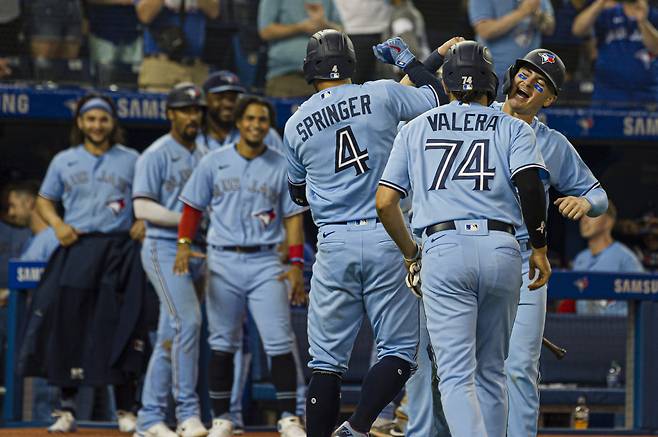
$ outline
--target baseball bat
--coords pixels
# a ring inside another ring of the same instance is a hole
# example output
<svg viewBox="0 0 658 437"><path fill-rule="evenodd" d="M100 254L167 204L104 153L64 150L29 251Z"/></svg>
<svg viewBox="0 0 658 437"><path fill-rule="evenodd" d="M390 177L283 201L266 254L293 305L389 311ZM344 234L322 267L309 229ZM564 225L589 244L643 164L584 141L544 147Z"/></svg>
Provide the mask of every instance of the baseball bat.
<svg viewBox="0 0 658 437"><path fill-rule="evenodd" d="M559 360L563 359L567 352L567 350L558 346L550 341L545 337L542 337L542 342L543 346L547 347L555 356L558 360Z"/></svg>

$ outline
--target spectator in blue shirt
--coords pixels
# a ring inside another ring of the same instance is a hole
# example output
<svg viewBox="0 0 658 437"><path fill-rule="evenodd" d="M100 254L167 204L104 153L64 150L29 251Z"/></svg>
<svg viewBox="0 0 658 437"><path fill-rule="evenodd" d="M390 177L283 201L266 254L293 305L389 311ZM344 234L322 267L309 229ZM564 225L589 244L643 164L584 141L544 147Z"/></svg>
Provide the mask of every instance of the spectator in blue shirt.
<svg viewBox="0 0 658 437"><path fill-rule="evenodd" d="M144 58L139 75L139 87L144 90L165 92L170 90L175 84L182 82L192 82L201 86L208 75L208 67L201 59L205 41L206 20L217 18L219 14L219 0L134 0L138 19L144 26Z"/></svg>
<svg viewBox="0 0 658 437"><path fill-rule="evenodd" d="M328 28L338 29L340 21L337 9L334 5L332 0L262 0L259 6L258 23L259 33L262 39L269 43L268 56L268 69L266 77L266 95L273 97L295 97L308 96L315 93L314 88L306 82L303 76L302 67L304 57L309 36L320 30Z"/></svg>
<svg viewBox="0 0 658 437"><path fill-rule="evenodd" d="M142 41L139 22L133 4L133 0L87 0L86 13L89 23L89 49L91 62L103 66L110 66L116 63L128 64L137 68L142 60Z"/></svg>
<svg viewBox="0 0 658 437"><path fill-rule="evenodd" d="M592 98L595 102L605 101L634 102L655 102L658 98L658 62L656 58L658 51L658 9L648 5L647 0L640 0L620 2L607 0L595 0L592 4L577 16L572 26L573 35L579 36L594 35L596 40L598 54L595 67L595 75L594 92Z"/></svg>
<svg viewBox="0 0 658 437"><path fill-rule="evenodd" d="M623 273L644 272L642 265L632 250L623 244L613 239L612 232L617 216L616 208L610 200L607 212L597 217L584 216L580 222L580 230L581 236L588 241L588 248L582 251L573 260L573 270L582 271L617 272ZM578 314L627 315L627 306L625 302L621 301L593 300L580 300L575 304Z"/></svg>
<svg viewBox="0 0 658 437"><path fill-rule="evenodd" d="M552 6L550 0L470 0L468 5L470 21L474 28L478 41L490 49L494 64L495 72L500 79L502 85L504 74L517 58L521 58L530 51L540 47L542 34L548 35L553 32L555 25ZM499 99L504 99L501 89L499 89Z"/></svg>

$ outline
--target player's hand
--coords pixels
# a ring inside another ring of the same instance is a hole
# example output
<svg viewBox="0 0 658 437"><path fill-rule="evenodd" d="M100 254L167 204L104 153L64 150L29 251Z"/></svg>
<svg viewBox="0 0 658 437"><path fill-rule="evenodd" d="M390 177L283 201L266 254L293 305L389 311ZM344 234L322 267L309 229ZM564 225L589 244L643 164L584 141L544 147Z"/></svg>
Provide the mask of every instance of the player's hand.
<svg viewBox="0 0 658 437"><path fill-rule="evenodd" d="M551 267L547 257L547 246L538 249L532 248L532 252L529 259L529 279L534 281L528 286L529 290L534 290L543 286L547 283L551 273Z"/></svg>
<svg viewBox="0 0 658 437"><path fill-rule="evenodd" d="M289 270L279 275L278 280L283 281L287 280L290 284L290 300L293 305L302 305L307 302L308 298L304 285L302 268L298 265L293 265Z"/></svg>
<svg viewBox="0 0 658 437"><path fill-rule="evenodd" d="M138 241L143 242L146 233L146 229L144 220L137 219L130 228L129 233L131 239Z"/></svg>
<svg viewBox="0 0 658 437"><path fill-rule="evenodd" d="M579 220L591 210L592 206L588 200L583 197L568 196L566 197L558 198L553 204L558 207L560 214L564 217L573 220Z"/></svg>
<svg viewBox="0 0 658 437"><path fill-rule="evenodd" d="M389 39L382 43L373 46L373 51L377 59L381 62L397 66L403 69L416 58L415 56L410 50L405 41L399 37L395 37Z"/></svg>
<svg viewBox="0 0 658 437"><path fill-rule="evenodd" d="M527 16L532 14L541 7L541 0L523 0L519 5L518 10L522 12L524 16Z"/></svg>
<svg viewBox="0 0 658 437"><path fill-rule="evenodd" d="M62 223L53 227L57 238L63 247L68 247L74 244L78 240L79 236L79 232L73 227L66 223Z"/></svg>
<svg viewBox="0 0 658 437"><path fill-rule="evenodd" d="M190 258L205 258L205 254L199 252L193 251L189 244L178 244L173 270L176 275L185 275L189 273L189 264Z"/></svg>
<svg viewBox="0 0 658 437"><path fill-rule="evenodd" d="M405 282L407 286L410 290L413 295L418 298L422 298L421 283L421 278L420 274L421 268L421 259L418 260L410 264L408 267L407 276L406 274Z"/></svg>
<svg viewBox="0 0 658 437"><path fill-rule="evenodd" d="M437 52L442 56L446 56L450 48L456 44L465 40L462 36L457 36L450 39L437 48Z"/></svg>

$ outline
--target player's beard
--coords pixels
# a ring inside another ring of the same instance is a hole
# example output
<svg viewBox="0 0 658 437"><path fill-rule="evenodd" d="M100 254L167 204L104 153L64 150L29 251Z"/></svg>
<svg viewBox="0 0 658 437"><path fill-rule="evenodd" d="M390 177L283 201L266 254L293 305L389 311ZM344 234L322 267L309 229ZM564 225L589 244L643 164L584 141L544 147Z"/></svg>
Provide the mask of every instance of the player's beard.
<svg viewBox="0 0 658 437"><path fill-rule="evenodd" d="M262 140L256 141L251 141L245 138L244 137L244 141L247 145L249 147L253 149L257 149L259 148L263 145L263 141Z"/></svg>
<svg viewBox="0 0 658 437"><path fill-rule="evenodd" d="M214 125L218 127L223 130L229 131L233 128L235 123L233 119L226 120L222 119L220 114L221 110L217 111L209 111L208 113Z"/></svg>
<svg viewBox="0 0 658 437"><path fill-rule="evenodd" d="M195 122L194 124L190 124L185 127L181 132L180 134L182 139L187 142L191 142L195 141L198 134L199 128L199 127ZM190 128L194 127L194 129Z"/></svg>

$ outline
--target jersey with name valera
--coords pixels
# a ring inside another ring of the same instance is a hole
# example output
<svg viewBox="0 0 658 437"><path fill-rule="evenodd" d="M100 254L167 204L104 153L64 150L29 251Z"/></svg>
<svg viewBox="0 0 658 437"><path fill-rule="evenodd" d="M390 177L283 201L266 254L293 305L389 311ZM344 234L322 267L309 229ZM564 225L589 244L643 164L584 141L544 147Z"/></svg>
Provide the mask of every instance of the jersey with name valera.
<svg viewBox="0 0 658 437"><path fill-rule="evenodd" d="M382 80L359 85L342 85L324 90L313 95L291 117L286 124L283 143L288 155L288 176L292 184L306 184L306 196L317 225L376 217L375 194L378 182L390 152L399 121L412 119L437 105L438 99L430 87L415 88L404 86L390 80Z"/></svg>
<svg viewBox="0 0 658 437"><path fill-rule="evenodd" d="M174 139L170 134L166 134L157 140L142 153L137 162L135 174L133 198L148 198L160 204L171 211L182 212L182 204L178 198L185 184L200 160L206 154L207 149L198 143L192 152ZM177 239L177 228L158 226L147 221L146 224L148 237L156 238Z"/></svg>
<svg viewBox="0 0 658 437"><path fill-rule="evenodd" d="M51 162L41 186L39 194L44 198L57 202L61 201L64 209L64 221L81 232L101 232L105 233L129 230L133 221L133 214L131 198L135 164L139 155L135 150L119 145L112 146L104 153L98 156L92 154L81 144L58 153Z"/></svg>
<svg viewBox="0 0 658 437"><path fill-rule="evenodd" d="M564 135L541 122L535 117L530 125L535 133L537 145L544 160L546 168L549 174L548 178L543 178L546 193L547 207L549 198L548 191L551 185L562 194L577 197L584 196L596 189L602 190L601 185L570 142ZM524 223L517 231L516 235L517 239L522 240L530 238L526 227ZM496 102L490 106L502 111L503 104Z"/></svg>
<svg viewBox="0 0 658 437"><path fill-rule="evenodd" d="M398 190L404 197L413 189L412 208L414 212L412 222L413 230L420 231L431 225L451 220L468 219L494 219L519 227L522 222L521 210L512 178L520 171L533 167L545 169L543 160L536 145L534 132L528 124L493 108L477 104L464 104L454 100L449 104L429 111L406 125L397 136L380 184Z"/></svg>
<svg viewBox="0 0 658 437"><path fill-rule="evenodd" d="M307 209L293 203L288 193L286 169L286 159L280 152L266 148L264 153L252 159L248 159L239 154L234 145L210 152L202 159L185 186L180 197L182 201L196 209L204 211L210 206L210 224L207 237L208 244L219 246L246 246L273 245L282 242L284 237L283 219L300 213Z"/></svg>

